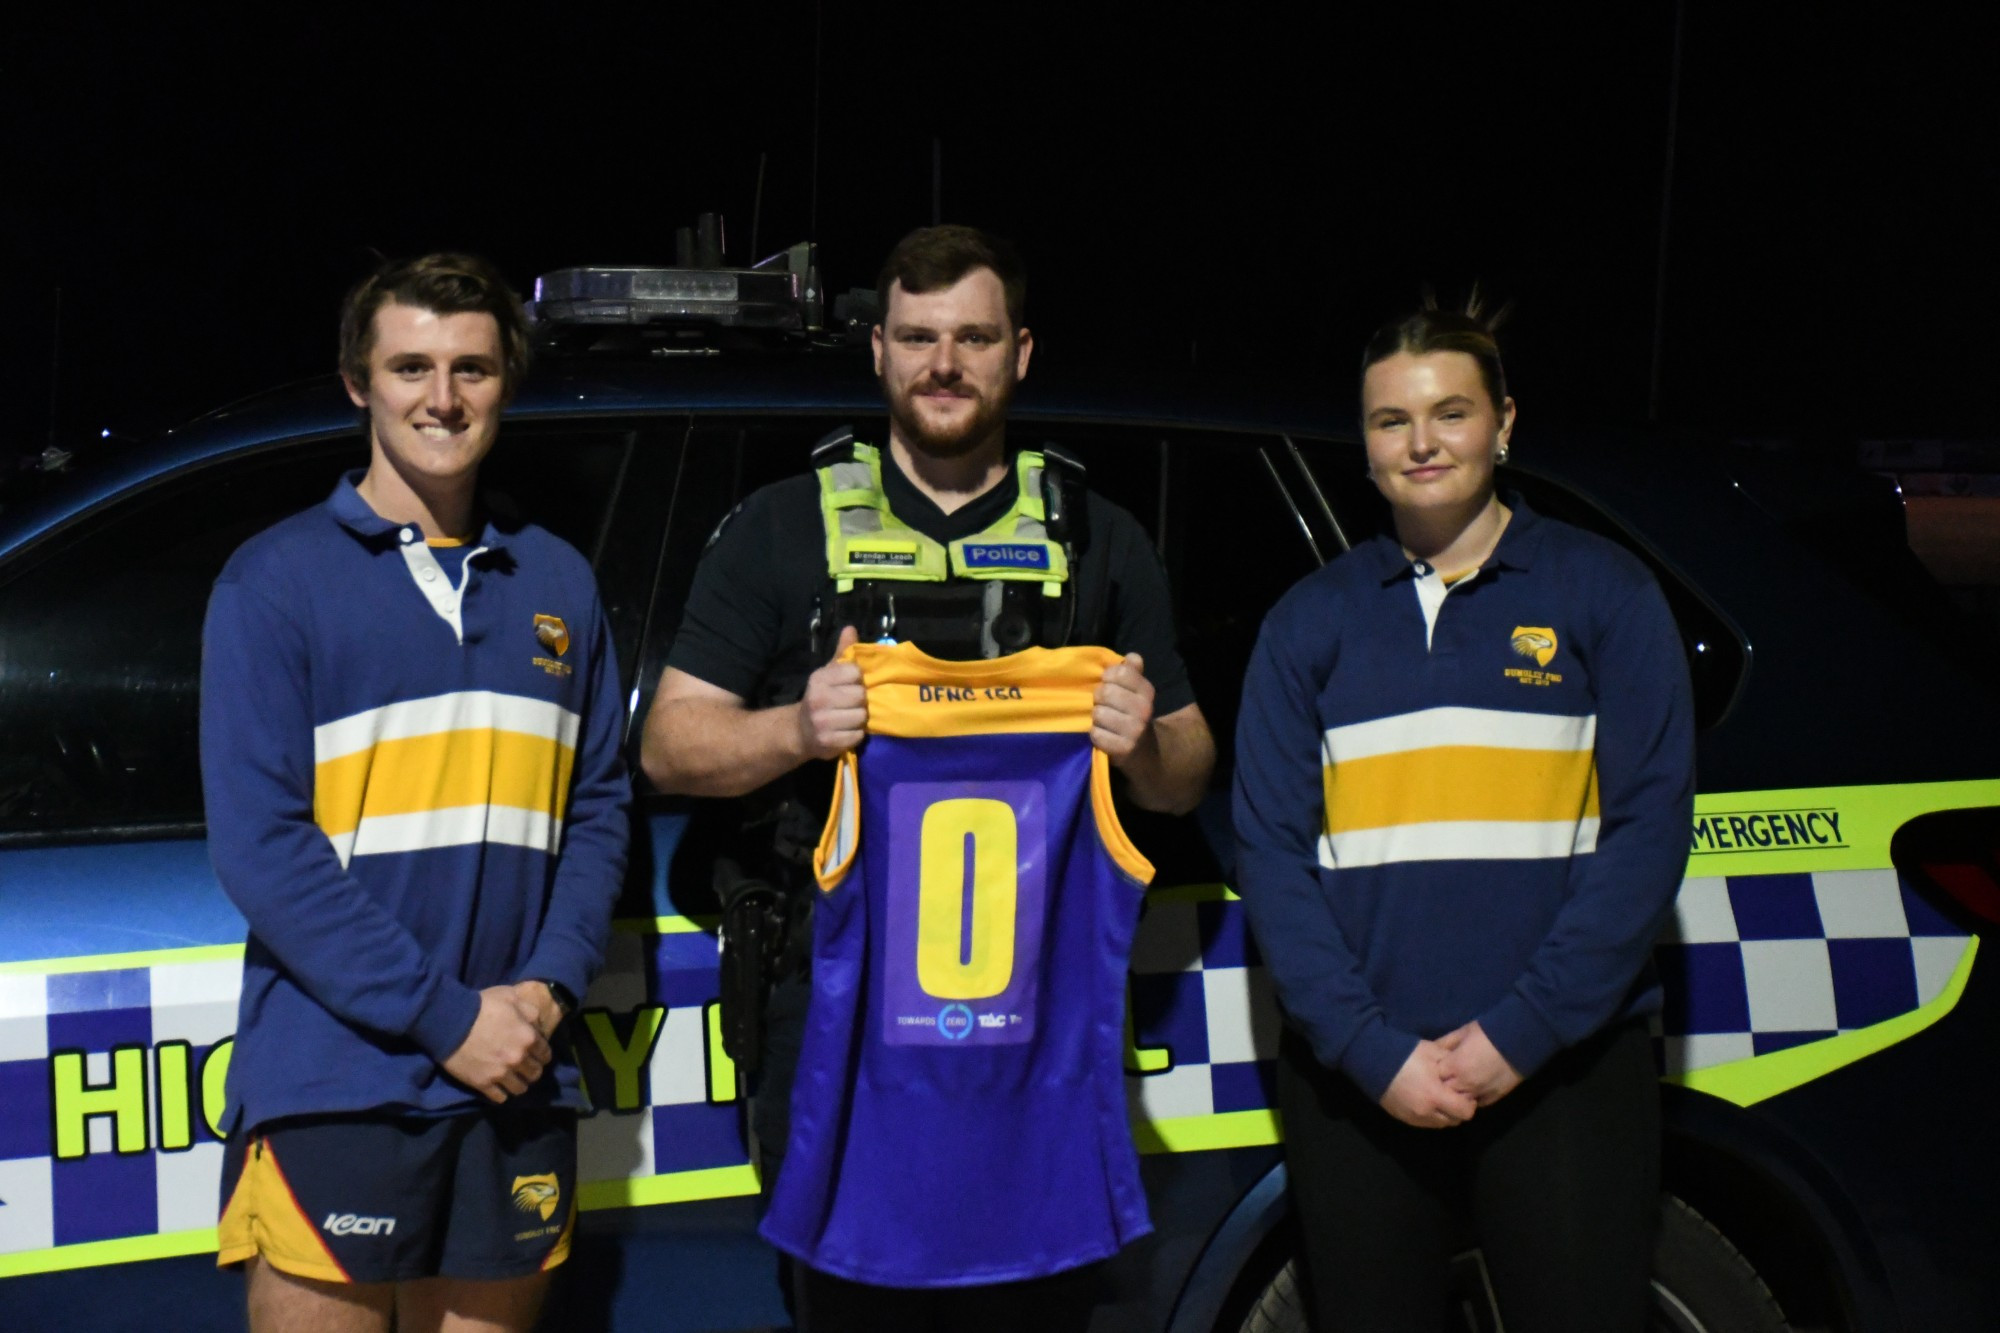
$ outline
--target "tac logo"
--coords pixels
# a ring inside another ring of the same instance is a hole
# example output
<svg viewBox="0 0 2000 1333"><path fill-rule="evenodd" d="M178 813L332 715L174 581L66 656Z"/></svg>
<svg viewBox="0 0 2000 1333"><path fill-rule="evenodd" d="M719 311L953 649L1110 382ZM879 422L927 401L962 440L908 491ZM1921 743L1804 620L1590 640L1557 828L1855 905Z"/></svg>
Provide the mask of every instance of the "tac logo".
<svg viewBox="0 0 2000 1333"><path fill-rule="evenodd" d="M961 1041L969 1037L974 1028L975 1018L972 1010L961 1002L947 1005L939 1011L937 1018L937 1030L948 1040Z"/></svg>
<svg viewBox="0 0 2000 1333"><path fill-rule="evenodd" d="M322 1229L330 1235L387 1236L392 1234L396 1220L392 1217L364 1217L349 1213L329 1213L322 1224Z"/></svg>
<svg viewBox="0 0 2000 1333"><path fill-rule="evenodd" d="M1534 660L1538 666L1547 667L1559 647L1554 629L1545 627L1517 627L1512 631L1511 644L1514 652L1521 657Z"/></svg>
<svg viewBox="0 0 2000 1333"><path fill-rule="evenodd" d="M569 634L565 623L558 615L536 614L534 618L534 630L537 641L558 657L565 654L570 643Z"/></svg>
<svg viewBox="0 0 2000 1333"><path fill-rule="evenodd" d="M516 1177L511 1188L512 1199L515 1207L525 1213L538 1213L542 1220L549 1221L560 1202L560 1187L555 1173Z"/></svg>

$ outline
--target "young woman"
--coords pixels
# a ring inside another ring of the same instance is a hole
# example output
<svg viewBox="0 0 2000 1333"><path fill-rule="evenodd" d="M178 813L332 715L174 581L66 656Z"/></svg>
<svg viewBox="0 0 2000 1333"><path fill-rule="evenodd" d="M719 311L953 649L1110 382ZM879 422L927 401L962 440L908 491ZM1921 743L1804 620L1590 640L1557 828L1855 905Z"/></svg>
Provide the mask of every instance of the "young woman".
<svg viewBox="0 0 2000 1333"><path fill-rule="evenodd" d="M1646 1018L1660 1005L1649 954L1684 871L1693 790L1691 700L1677 628L1648 570L1619 546L1537 514L1495 486L1516 421L1492 331L1476 314L1426 309L1377 331L1363 355L1362 418L1370 475L1391 506L1395 532L1358 547L1294 587L1267 618L1246 681L1237 739L1237 879L1286 1016L1278 1092L1311 1298L1320 1330L1435 1330L1445 1317L1448 1257L1469 1237L1481 1246L1509 1333L1643 1328L1658 1194L1659 1106Z"/></svg>

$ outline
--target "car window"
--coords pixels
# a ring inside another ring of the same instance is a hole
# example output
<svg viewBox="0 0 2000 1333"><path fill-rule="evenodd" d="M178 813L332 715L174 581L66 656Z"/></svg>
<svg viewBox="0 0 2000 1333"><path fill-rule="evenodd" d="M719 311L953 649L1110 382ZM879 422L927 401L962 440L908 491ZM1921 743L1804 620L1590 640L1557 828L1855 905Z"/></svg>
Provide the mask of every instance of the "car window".
<svg viewBox="0 0 2000 1333"><path fill-rule="evenodd" d="M212 581L238 544L280 519L323 500L342 471L367 462L359 441L350 437L230 460L134 495L0 571L0 841L198 832L202 814L197 731L201 625ZM598 546L611 485L628 437L617 433L539 432L523 426L491 460L486 480L526 517L544 524L587 552Z"/></svg>
<svg viewBox="0 0 2000 1333"><path fill-rule="evenodd" d="M1721 722L1741 687L1748 655L1740 635L1705 597L1605 511L1566 486L1542 476L1509 467L1499 476L1502 489L1517 491L1534 511L1599 535L1628 549L1645 563L1660 586L1679 627L1692 681L1697 729L1706 730ZM1357 544L1390 529L1389 508L1367 477L1363 447L1355 444L1299 441L1307 464L1351 542Z"/></svg>
<svg viewBox="0 0 2000 1333"><path fill-rule="evenodd" d="M1250 655L1266 614L1285 592L1335 553L1280 484L1283 443L1278 437L1188 433L1174 438L1165 481L1167 529L1163 553L1175 601L1181 649L1195 692L1218 745L1217 783L1222 784L1233 767L1234 723Z"/></svg>
<svg viewBox="0 0 2000 1333"><path fill-rule="evenodd" d="M1502 485L1517 490L1535 511L1614 541L1636 554L1653 574L1676 621L1690 674L1696 729L1706 731L1722 721L1740 690L1749 656L1740 634L1703 595L1602 509L1563 485L1533 474L1512 470L1503 476Z"/></svg>

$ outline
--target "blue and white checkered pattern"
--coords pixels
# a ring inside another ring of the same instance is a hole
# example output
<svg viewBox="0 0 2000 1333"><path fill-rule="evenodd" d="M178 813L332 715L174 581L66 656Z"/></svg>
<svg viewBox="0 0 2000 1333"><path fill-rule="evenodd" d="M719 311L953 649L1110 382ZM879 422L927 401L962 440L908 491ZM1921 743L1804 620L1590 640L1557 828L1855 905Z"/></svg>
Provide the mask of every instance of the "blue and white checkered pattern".
<svg viewBox="0 0 2000 1333"><path fill-rule="evenodd" d="M1872 1025L1921 1007L1942 994L1972 939L1903 883L1893 869L1687 879L1681 888L1674 920L1657 953L1666 996L1661 1021L1665 1070L1681 1074L1757 1056Z"/></svg>
<svg viewBox="0 0 2000 1333"><path fill-rule="evenodd" d="M1164 1049L1170 1065L1164 1071L1127 1079L1128 1094L1135 1120L1159 1121L1263 1109L1273 1104L1272 1079L1281 1019L1271 985L1250 933L1241 903L1218 895L1214 901L1188 901L1172 895L1150 901L1135 940L1131 971L1131 1000L1135 1045L1142 1051Z"/></svg>
<svg viewBox="0 0 2000 1333"><path fill-rule="evenodd" d="M623 1035L640 1006L666 1006L646 1068L643 1107L629 1111L613 1110L603 1093L612 1083L595 1052L586 1045L580 1052L589 1086L599 1092L598 1112L581 1120L579 1130L580 1180L586 1182L632 1178L747 1164L748 1157L737 1108L732 1104L711 1102L707 1010L718 994L718 955L715 937L697 932L643 935L615 931L604 971L585 999L585 1007L608 1009Z"/></svg>

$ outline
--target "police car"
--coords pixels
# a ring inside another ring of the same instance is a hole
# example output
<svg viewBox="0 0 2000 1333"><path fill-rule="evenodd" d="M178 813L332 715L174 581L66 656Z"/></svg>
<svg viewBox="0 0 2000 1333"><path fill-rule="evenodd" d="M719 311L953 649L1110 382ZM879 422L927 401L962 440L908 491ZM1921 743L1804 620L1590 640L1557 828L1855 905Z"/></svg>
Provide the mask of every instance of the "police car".
<svg viewBox="0 0 2000 1333"><path fill-rule="evenodd" d="M1821 505L1724 452L1648 439L1546 439L1529 432L1502 478L1539 510L1622 541L1653 567L1679 620L1697 691L1700 788L1678 914L1658 950L1668 996L1658 1035L1668 1138L1654 1326L1676 1330L1999 1328L2000 1155L1990 1148L2000 981L1980 948L2000 919L2000 706L1989 678L1929 612L1935 596L1903 551L1893 497ZM331 378L236 403L0 514L0 1302L9 1328L238 1327L241 1283L213 1272L222 1093L231 1045L244 927L208 870L195 745L200 625L211 580L243 538L320 499L367 454L351 409ZM1048 355L1015 404L1016 438L1057 441L1151 532L1172 577L1184 654L1225 756L1207 803L1185 820L1130 814L1128 828L1159 869L1131 963L1127 1089L1157 1231L1111 1264L1095 1328L1176 1332L1302 1329L1271 1077L1279 1015L1230 882L1227 780L1237 687L1262 614L1291 582L1387 522L1347 416L1327 405L1209 392L1179 376L1065 385ZM548 356L517 399L483 480L495 495L575 544L596 566L635 725L642 719L703 543L721 516L754 487L803 470L812 440L881 412L866 364L822 313L809 249L754 270L569 270L538 285ZM581 1122L581 1235L544 1322L551 1328L750 1329L785 1325L774 1256L754 1235L756 1181L733 1067L720 1039L715 904L687 802L642 794L632 870L607 966L573 1028L594 1110ZM1475 1251L1459 1261L1468 1328L1496 1327Z"/></svg>

